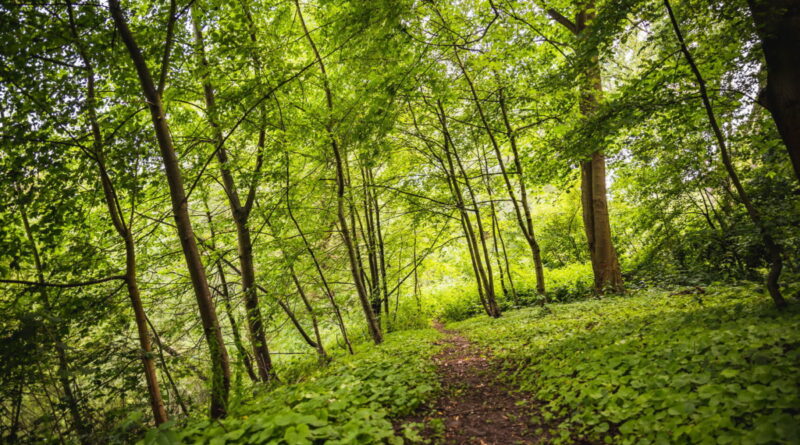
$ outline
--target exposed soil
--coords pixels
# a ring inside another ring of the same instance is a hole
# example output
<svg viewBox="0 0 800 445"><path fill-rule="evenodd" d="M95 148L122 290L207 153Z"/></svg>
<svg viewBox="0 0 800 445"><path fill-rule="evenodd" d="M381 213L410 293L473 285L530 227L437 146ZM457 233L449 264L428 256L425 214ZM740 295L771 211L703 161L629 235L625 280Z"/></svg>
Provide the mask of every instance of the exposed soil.
<svg viewBox="0 0 800 445"><path fill-rule="evenodd" d="M545 443L546 439L535 435L528 420L530 415L525 408L516 404L525 397L512 394L506 386L496 378L496 371L485 354L457 332L445 329L440 323L435 323L434 327L448 336L437 343L446 345L442 352L434 358L440 377L444 393L433 405L418 415L405 419L403 423L416 422L430 424L431 419L441 419L444 424L444 440L441 442L441 433L429 428L422 431L422 436L439 443L452 444L532 444Z"/></svg>

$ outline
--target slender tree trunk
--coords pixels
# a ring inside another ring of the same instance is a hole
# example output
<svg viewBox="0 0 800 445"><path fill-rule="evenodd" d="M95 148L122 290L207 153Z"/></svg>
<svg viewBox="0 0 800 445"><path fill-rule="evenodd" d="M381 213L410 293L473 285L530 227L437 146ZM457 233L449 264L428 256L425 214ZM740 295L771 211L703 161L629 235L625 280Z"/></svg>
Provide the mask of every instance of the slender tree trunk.
<svg viewBox="0 0 800 445"><path fill-rule="evenodd" d="M499 228L499 221L497 222L498 228L498 238L500 242L500 246L510 288L512 293L512 297L515 304L519 304L519 297L515 287L512 271L511 271L506 247L502 231ZM497 220L495 216L496 222Z"/></svg>
<svg viewBox="0 0 800 445"><path fill-rule="evenodd" d="M372 309L379 321L383 321L384 329L386 326L386 320L382 318L382 297L380 293L380 281L377 246L377 237L375 233L375 227L373 211L373 202L370 196L370 184L366 172L366 167L360 167L363 185L364 224L361 231L366 244L369 269L370 287L370 300Z"/></svg>
<svg viewBox="0 0 800 445"><path fill-rule="evenodd" d="M72 4L68 2L69 23L76 47L84 65L87 82L86 111L92 134L94 160L97 165L106 205L114 227L116 231L124 243L126 256L126 267L125 278L128 294L134 314L141 349L140 353L152 411L156 425L160 425L168 420L158 382L147 323L138 285L137 277L135 245L131 225L133 221L125 222L114 187L105 164L104 143L96 112L95 77L93 65L83 47L74 18Z"/></svg>
<svg viewBox="0 0 800 445"><path fill-rule="evenodd" d="M445 139L445 150L450 169L453 175L453 183L456 194L462 197L452 160L455 160L472 202L478 232L477 236L472 229L468 216L465 211L462 217L466 220L465 225L473 240L475 265L485 293L487 314L495 318L500 316L500 312L496 302L490 255L485 241L484 230L476 196L462 162L454 145L447 126L446 114L442 105L439 101L437 104L439 119ZM480 250L477 242L480 241Z"/></svg>
<svg viewBox="0 0 800 445"><path fill-rule="evenodd" d="M494 200L493 192L489 170L488 158L484 149L478 159L481 166L482 174L484 181L484 185L486 189L490 206L491 231L492 235L492 248L497 266L503 294L504 298L508 298L508 289L505 282L505 272L501 261L501 257L499 251L498 233L499 229L499 223L497 217L497 212Z"/></svg>
<svg viewBox="0 0 800 445"><path fill-rule="evenodd" d="M219 325L215 307L211 297L207 279L195 238L188 210L188 198L185 191L178 161L166 117L165 111L146 62L129 28L118 0L109 0L109 7L112 18L128 51L137 73L150 113L155 133L160 149L170 193L175 222L200 313L204 333L208 347L212 371L212 380L210 414L212 418L224 417L227 413L227 404L230 385L230 371L228 355Z"/></svg>
<svg viewBox="0 0 800 445"><path fill-rule="evenodd" d="M490 140L500 167L508 193L514 207L517 218L518 224L531 249L534 262L537 284L537 292L541 294L545 293L543 269L539 247L534 235L532 222L526 199L526 194L521 170L517 171L522 192L523 200L523 205L526 209L527 224L523 219L516 196L508 175L498 141L488 121L473 82L455 47L453 51L457 62L466 80L483 126ZM514 152L516 158L517 154L515 137L507 117L501 90L501 106L502 114ZM514 164L519 168L522 165L518 163Z"/></svg>
<svg viewBox="0 0 800 445"><path fill-rule="evenodd" d="M447 184L459 215L459 222L466 240L471 264L475 278L480 303L487 315L492 316L492 309L488 304L484 292L484 283L482 270L479 266L479 253L473 227L468 215L468 210L464 203L463 196L450 151L450 145L449 136L445 133L438 103L433 108L442 130L444 158L436 154L434 147L426 138L420 137L430 151L431 158L437 159L440 169L444 172ZM411 114L414 126L418 134L422 135L411 105L408 110Z"/></svg>
<svg viewBox="0 0 800 445"><path fill-rule="evenodd" d="M418 268L417 257L417 228L414 224L413 252L413 261L414 265L413 274L413 293L416 304L418 310L421 310L421 302L419 292Z"/></svg>
<svg viewBox="0 0 800 445"><path fill-rule="evenodd" d="M58 361L58 378L64 393L64 399L67 405L68 411L72 419L72 425L80 441L84 445L91 444L92 431L90 426L81 414L78 400L73 390L70 378L71 372L66 352L66 348L60 335L52 333L47 326L48 333L52 336ZM45 284L44 270L39 252L29 222L25 207L20 202L19 207L26 236L32 250L38 283L43 284L38 287L44 309L48 312L53 312Z"/></svg>
<svg viewBox="0 0 800 445"><path fill-rule="evenodd" d="M149 318L145 319L153 335L155 342L158 347L158 351L159 359L161 363L163 372L166 375L167 379L171 386L177 402L181 409L184 415L188 417L189 413L188 409L184 402L179 390L167 366L164 354L165 348L162 343L159 335Z"/></svg>
<svg viewBox="0 0 800 445"><path fill-rule="evenodd" d="M785 308L787 304L780 291L779 279L783 267L781 246L775 242L765 224L759 211L756 207L744 188L736 172L724 137L716 119L707 91L705 81L695 62L693 57L686 44L678 23L671 6L669 0L663 0L674 31L682 52L696 80L704 107L711 127L717 141L723 163L730 179L751 220L759 231L770 263L770 269L766 281L767 288L777 308Z"/></svg>
<svg viewBox="0 0 800 445"><path fill-rule="evenodd" d="M215 258L214 264L217 271L217 275L220 281L218 293L222 298L226 313L230 324L235 347L241 359L249 378L254 382L258 382L259 379L253 367L251 359L244 346L239 329L238 323L235 317L231 301L228 284L222 262L219 258ZM207 197L203 195L203 201L205 208L207 221L211 236L208 242L212 250L216 250L215 240L216 236L211 212L207 201Z"/></svg>
<svg viewBox="0 0 800 445"><path fill-rule="evenodd" d="M208 72L210 68L205 53L201 22L196 3L191 7L195 41L200 64L203 68L202 84L206 106L206 113L212 132L224 187L236 229L241 276L242 291L245 304L245 318L258 374L261 381L268 382L275 377L264 330L262 317L255 285L256 284L252 242L248 221L251 208L243 206L239 197L238 189L232 174L222 132L217 115L215 93Z"/></svg>
<svg viewBox="0 0 800 445"><path fill-rule="evenodd" d="M333 127L333 98L323 60L313 40L305 23L299 1L295 0L295 4L302 28L320 68L328 111L331 115L326 124L326 130L334 157L336 170L337 214L341 236L347 250L351 271L359 300L366 319L368 330L375 344L380 344L383 340L380 325L371 307L367 290L362 275L361 263L357 253L357 249L350 231L345 210L346 176L344 168L346 155L339 147Z"/></svg>
<svg viewBox="0 0 800 445"><path fill-rule="evenodd" d="M17 436L20 424L20 416L22 408L23 391L24 383L24 376L18 376L19 382L17 386L17 390L14 395L11 417L11 424L9 430L8 441L12 444L16 444L18 440L18 436Z"/></svg>
<svg viewBox="0 0 800 445"><path fill-rule="evenodd" d="M288 266L291 277L307 311L311 319L317 346L317 351L322 361L327 361L327 355L322 342L315 310L311 304L299 280L291 262Z"/></svg>
<svg viewBox="0 0 800 445"><path fill-rule="evenodd" d="M517 145L515 131L512 127L508 117L503 87L499 91L499 99L502 118L512 150L514 166L519 179L520 200L524 216L524 221L519 211L511 184L509 176L501 157L498 157L500 164L503 177L509 192L510 199L515 203L515 211L520 227L524 228L523 232L531 250L534 263L537 285L537 292L543 296L545 293L545 285L543 267L540 250L534 231L530 206L527 195L527 190L524 179L523 167L521 162Z"/></svg>
<svg viewBox="0 0 800 445"><path fill-rule="evenodd" d="M384 309L388 321L389 311L389 296L388 292L385 244L383 237L383 231L381 221L381 209L377 195L376 189L374 188L375 180L371 169L367 169L367 174L370 184L371 196L375 213L375 218L374 223L377 240L379 267L379 271L381 283L381 293L384 304ZM387 331L389 327L387 321Z"/></svg>
<svg viewBox="0 0 800 445"><path fill-rule="evenodd" d="M329 284L321 265L302 228L293 213L291 202L291 179L288 152L286 158L286 178L287 182L286 189L286 198L287 212L303 242L305 248L311 258L323 286L323 289L330 303L335 315L336 321L342 335L346 347L350 354L354 353L346 328L339 306L335 300L335 296Z"/></svg>
<svg viewBox="0 0 800 445"><path fill-rule="evenodd" d="M747 0L761 41L767 67L767 84L764 93L764 104L771 113L789 154L796 177L800 181L800 56L800 0Z"/></svg>

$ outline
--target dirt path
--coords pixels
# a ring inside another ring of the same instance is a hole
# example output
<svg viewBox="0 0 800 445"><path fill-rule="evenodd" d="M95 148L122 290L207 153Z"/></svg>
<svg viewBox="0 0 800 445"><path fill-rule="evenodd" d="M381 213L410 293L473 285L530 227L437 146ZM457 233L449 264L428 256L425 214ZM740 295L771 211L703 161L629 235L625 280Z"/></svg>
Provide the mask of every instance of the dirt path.
<svg viewBox="0 0 800 445"><path fill-rule="evenodd" d="M541 438L537 439L529 429L528 416L523 408L517 405L521 397L510 394L508 388L495 378L496 371L490 364L486 356L466 339L456 332L445 329L441 323L435 323L434 327L448 337L438 342L446 345L443 351L434 358L442 382L443 394L428 411L407 421L428 421L432 419L442 419L444 424L444 444L534 444L542 442ZM425 431L423 435L431 438L435 435L430 431Z"/></svg>

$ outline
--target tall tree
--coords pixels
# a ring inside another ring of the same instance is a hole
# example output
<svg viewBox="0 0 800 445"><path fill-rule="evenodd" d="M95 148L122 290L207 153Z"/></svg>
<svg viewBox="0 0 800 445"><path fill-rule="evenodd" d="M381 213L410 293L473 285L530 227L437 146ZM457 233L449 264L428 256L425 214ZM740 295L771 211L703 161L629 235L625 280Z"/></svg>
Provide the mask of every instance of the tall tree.
<svg viewBox="0 0 800 445"><path fill-rule="evenodd" d="M159 146L167 180L172 204L172 211L187 267L190 275L208 347L212 371L210 414L213 418L224 417L227 413L227 406L231 375L227 351L217 317L215 306L212 299L205 271L197 245L188 209L188 200L161 96L156 88L145 59L128 25L125 16L118 0L109 0L110 13L135 68L143 94L147 102L154 130Z"/></svg>
<svg viewBox="0 0 800 445"><path fill-rule="evenodd" d="M298 0L294 1L302 29L319 67L321 76L328 116L325 123L325 129L334 158L336 176L337 216L341 235L347 251L351 272L359 300L366 319L368 331L375 344L381 343L383 338L379 323L370 303L368 291L363 276L363 272L357 242L354 238L356 227L348 222L345 209L346 204L349 173L345 171L347 164L347 152L339 144L334 127L334 109L333 96L324 62L307 26ZM351 208L350 216L355 219Z"/></svg>
<svg viewBox="0 0 800 445"><path fill-rule="evenodd" d="M664 4L667 10L671 24L683 55L691 70L697 84L706 114L719 148L724 167L736 191L750 218L760 233L770 264L770 269L766 281L767 287L777 307L784 308L787 304L781 293L779 282L780 275L783 267L782 251L781 247L774 239L760 212L745 189L736 171L726 142L716 118L708 93L705 80L687 46L678 22L669 0L664 0Z"/></svg>
<svg viewBox="0 0 800 445"><path fill-rule="evenodd" d="M220 125L216 102L215 91L210 79L210 67L206 56L199 7L195 2L191 9L196 51L202 71L201 77L208 122L211 129L217 159L219 163L224 191L227 198L236 229L239 257L241 282L245 305L245 317L254 357L259 376L262 381L267 382L274 378L274 372L264 330L256 286L256 276L250 227L248 221L255 201L257 181L252 181L244 204L240 199L237 185L231 170L228 152L225 145L225 139ZM263 133L259 136L258 150L255 171L257 177L262 164L261 159L263 155L264 137Z"/></svg>
<svg viewBox="0 0 800 445"><path fill-rule="evenodd" d="M97 167L106 206L115 230L124 243L126 263L125 268L125 281L137 328L140 347L140 353L153 416L157 426L168 420L158 381L147 319L140 294L137 273L136 249L131 220L126 221L119 199L107 167L103 136L97 114L95 70L78 32L72 4L68 1L68 15L71 32L86 75L86 98L84 106L92 137L92 148L89 152Z"/></svg>
<svg viewBox="0 0 800 445"><path fill-rule="evenodd" d="M621 293L624 289L620 266L611 235L606 179L606 159L602 149L592 152L590 159L581 162L581 189L584 226L594 274L595 292L602 293L608 290ZM602 91L601 72L595 48L588 48L591 54L582 74L580 82L580 111L585 116L590 116L596 112ZM596 7L594 1L583 1L578 4L578 10L574 22L553 9L547 9L548 14L557 22L576 36L579 41L590 41L588 36L592 31L592 23L596 16Z"/></svg>

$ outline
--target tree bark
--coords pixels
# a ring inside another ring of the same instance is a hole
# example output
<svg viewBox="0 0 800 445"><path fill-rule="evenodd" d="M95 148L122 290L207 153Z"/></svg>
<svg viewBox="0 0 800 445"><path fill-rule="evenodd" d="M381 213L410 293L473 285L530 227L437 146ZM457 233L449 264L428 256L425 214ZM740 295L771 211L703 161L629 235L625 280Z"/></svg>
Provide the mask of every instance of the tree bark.
<svg viewBox="0 0 800 445"><path fill-rule="evenodd" d="M460 157L455 147L447 125L447 117L441 102L437 102L439 120L445 140L445 150L450 170L453 175L452 180L456 194L462 196L452 160L454 159L464 181L473 206L478 234L473 232L467 213L462 213L468 232L472 232L471 236L473 240L475 265L485 293L487 314L495 319L501 315L496 301L490 255L486 244L480 211L475 193ZM462 199L460 207L464 207ZM478 244L480 240L480 251Z"/></svg>
<svg viewBox="0 0 800 445"><path fill-rule="evenodd" d="M202 79L207 119L212 130L216 154L220 167L223 184L236 229L242 288L245 306L245 316L253 354L260 381L269 382L275 375L263 326L263 320L260 309L258 295L255 288L256 283L252 241L248 223L251 208L243 206L239 197L238 189L229 166L228 156L216 109L215 92L208 73L210 67L206 57L201 22L197 6L195 3L191 8L196 50L204 73Z"/></svg>
<svg viewBox="0 0 800 445"><path fill-rule="evenodd" d="M607 199L605 157L601 149L592 153L590 159L581 163L581 197L584 225L594 276L595 293L601 294L607 291L624 292L624 286L617 254L612 241ZM580 112L585 116L591 116L597 110L598 98L602 91L600 68L595 54L584 71L581 86ZM589 31L589 24L596 17L594 1L582 2L581 8L573 22L552 9L547 11L551 17L579 38Z"/></svg>
<svg viewBox="0 0 800 445"><path fill-rule="evenodd" d="M305 248L311 258L323 286L323 289L330 303L335 315L336 321L341 333L348 352L352 355L354 352L350 341L347 332L339 306L335 300L335 296L330 286L320 263L303 230L293 212L291 202L291 178L290 159L287 151L286 153L286 200L287 212L303 242Z"/></svg>
<svg viewBox="0 0 800 445"><path fill-rule="evenodd" d="M521 206L523 208L524 220L520 214L511 186L509 176L505 167L504 163L500 161L501 169L510 197L515 204L515 212L517 216L518 223L522 229L531 250L534 264L537 282L537 292L542 295L546 294L545 287L543 267L539 245L536 239L532 219L532 215L527 196L527 190L524 179L523 169L518 150L515 131L511 126L507 111L503 88L501 87L499 91L499 100L503 121L512 150L514 166L519 179L520 197Z"/></svg>
<svg viewBox="0 0 800 445"><path fill-rule="evenodd" d="M515 137L509 123L501 90L501 109L503 118L514 153L517 166L522 197L527 219L524 220L519 208L519 204L512 186L499 145L493 130L489 124L479 97L473 82L456 48L453 48L454 55L468 85L484 129L488 135L503 176L507 191L514 207L518 224L531 250L534 263L537 285L537 293L544 295L545 291L544 277L539 246L535 238L530 211L526 199L527 198L520 163L516 160L518 156Z"/></svg>
<svg viewBox="0 0 800 445"><path fill-rule="evenodd" d="M800 182L800 56L800 0L748 0L749 5L758 34L761 40L767 68L767 83L764 91L765 105L772 115L778 130L786 146L796 177Z"/></svg>
<svg viewBox="0 0 800 445"><path fill-rule="evenodd" d="M191 221L189 216L187 198L177 158L161 98L156 89L150 71L134 37L129 28L118 0L109 0L109 7L112 18L128 51L137 73L142 91L148 105L155 133L160 149L170 193L174 219L199 309L204 333L208 347L212 370L212 380L210 414L212 418L221 418L227 414L227 404L230 385L230 371L228 355L217 317L216 310L211 297L206 275L195 239Z"/></svg>
<svg viewBox="0 0 800 445"><path fill-rule="evenodd" d="M214 263L220 283L219 285L218 294L222 297L226 313L230 324L235 347L241 359L249 378L254 382L258 382L260 380L253 367L251 358L247 352L242 341L237 320L236 320L231 302L228 284L222 262L218 257ZM212 215L205 196L203 198L206 213L206 217L211 236L208 242L212 250L216 250L215 241L215 228L214 230Z"/></svg>

